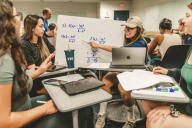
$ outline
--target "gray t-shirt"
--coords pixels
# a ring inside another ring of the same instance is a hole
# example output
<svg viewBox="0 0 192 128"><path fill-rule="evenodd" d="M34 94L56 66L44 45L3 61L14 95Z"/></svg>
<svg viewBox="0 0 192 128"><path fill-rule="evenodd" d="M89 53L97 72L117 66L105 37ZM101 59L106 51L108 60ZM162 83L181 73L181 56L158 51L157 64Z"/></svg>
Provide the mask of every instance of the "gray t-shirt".
<svg viewBox="0 0 192 128"><path fill-rule="evenodd" d="M28 93L25 97L19 97L19 96L21 93L21 89L18 83L16 70L15 67L14 62L11 56L11 54L7 54L5 55L0 57L0 87L3 84L13 83L12 90L11 108L11 111L22 111L27 110L31 108L31 101ZM26 71L26 73L28 76L28 78L30 83L30 87L28 89L28 91L29 93L31 89L33 84L32 81L32 79L28 71ZM28 84L26 85L29 86Z"/></svg>

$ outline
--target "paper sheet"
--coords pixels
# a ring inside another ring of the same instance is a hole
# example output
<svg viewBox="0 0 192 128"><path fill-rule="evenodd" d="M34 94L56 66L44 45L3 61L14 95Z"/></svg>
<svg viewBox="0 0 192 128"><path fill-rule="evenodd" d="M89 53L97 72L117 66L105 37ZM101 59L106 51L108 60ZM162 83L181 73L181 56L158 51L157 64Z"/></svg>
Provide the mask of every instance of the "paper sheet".
<svg viewBox="0 0 192 128"><path fill-rule="evenodd" d="M103 68L104 69L109 68L110 64L111 63L93 63L87 68Z"/></svg>
<svg viewBox="0 0 192 128"><path fill-rule="evenodd" d="M160 82L154 75L147 75L138 73L130 72L124 72L118 75L117 76L118 79L120 83L125 91L129 91L135 89L139 89L149 87L156 84Z"/></svg>
<svg viewBox="0 0 192 128"><path fill-rule="evenodd" d="M152 75L156 77L160 82L165 82L174 83L170 76L159 74L158 75L153 73L154 72L149 71L139 70L135 70L132 72L141 74L146 75L148 75L146 76L151 75Z"/></svg>

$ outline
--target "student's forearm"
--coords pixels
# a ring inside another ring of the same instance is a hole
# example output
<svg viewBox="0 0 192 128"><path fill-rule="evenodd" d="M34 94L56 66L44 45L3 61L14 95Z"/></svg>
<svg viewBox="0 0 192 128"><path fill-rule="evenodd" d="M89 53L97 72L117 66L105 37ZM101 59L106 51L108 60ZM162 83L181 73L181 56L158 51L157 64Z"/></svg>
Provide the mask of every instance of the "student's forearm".
<svg viewBox="0 0 192 128"><path fill-rule="evenodd" d="M116 46L112 46L104 45L100 44L99 47L101 49L105 50L109 52L112 52L112 48L119 48Z"/></svg>
<svg viewBox="0 0 192 128"><path fill-rule="evenodd" d="M40 75L42 74L38 71L40 70L35 70L35 71L30 73L31 78L34 80L35 79Z"/></svg>
<svg viewBox="0 0 192 128"><path fill-rule="evenodd" d="M46 115L46 107L45 109L44 105L40 106L26 111L18 112L11 112L9 119L7 122L8 122L6 126L2 126L8 128L14 128L12 127L19 128L36 120L45 115Z"/></svg>

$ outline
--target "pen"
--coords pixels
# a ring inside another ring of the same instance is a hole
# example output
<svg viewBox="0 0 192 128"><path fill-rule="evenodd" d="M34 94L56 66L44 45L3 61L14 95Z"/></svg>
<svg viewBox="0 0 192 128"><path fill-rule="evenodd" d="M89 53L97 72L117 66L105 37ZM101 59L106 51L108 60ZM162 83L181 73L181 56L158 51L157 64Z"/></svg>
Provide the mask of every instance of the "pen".
<svg viewBox="0 0 192 128"><path fill-rule="evenodd" d="M87 41L81 40L84 42L89 43Z"/></svg>
<svg viewBox="0 0 192 128"><path fill-rule="evenodd" d="M152 89L156 91L167 92L174 92L176 90L172 89L160 88L154 88Z"/></svg>
<svg viewBox="0 0 192 128"><path fill-rule="evenodd" d="M42 103L43 104L47 102L45 101L41 101L37 100L37 103Z"/></svg>

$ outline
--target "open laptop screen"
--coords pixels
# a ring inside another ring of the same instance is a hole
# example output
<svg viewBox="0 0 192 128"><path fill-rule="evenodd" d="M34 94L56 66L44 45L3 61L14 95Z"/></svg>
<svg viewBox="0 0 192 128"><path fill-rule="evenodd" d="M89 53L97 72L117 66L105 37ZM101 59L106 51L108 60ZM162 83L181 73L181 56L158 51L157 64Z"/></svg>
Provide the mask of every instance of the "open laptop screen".
<svg viewBox="0 0 192 128"><path fill-rule="evenodd" d="M145 64L146 52L146 48L144 47L128 47L124 48L112 48L112 65L143 65Z"/></svg>

